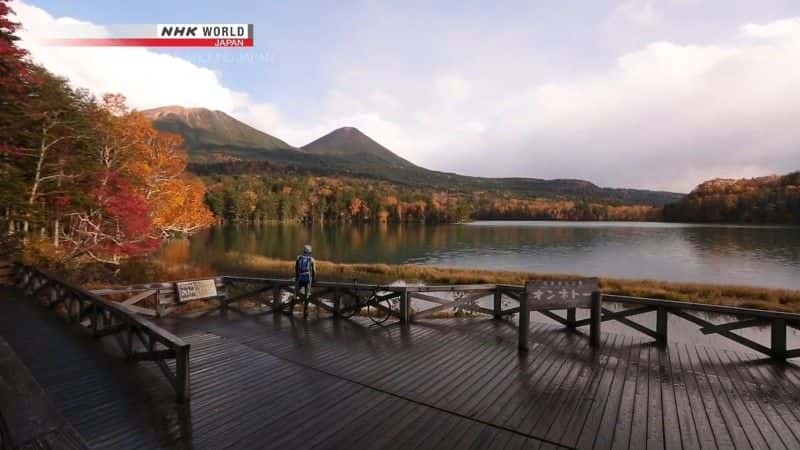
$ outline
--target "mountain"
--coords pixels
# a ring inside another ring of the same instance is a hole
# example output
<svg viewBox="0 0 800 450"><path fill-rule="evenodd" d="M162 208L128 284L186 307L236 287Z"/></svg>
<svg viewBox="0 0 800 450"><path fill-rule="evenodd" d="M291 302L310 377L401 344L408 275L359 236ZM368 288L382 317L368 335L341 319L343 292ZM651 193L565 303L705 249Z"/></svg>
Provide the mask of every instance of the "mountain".
<svg viewBox="0 0 800 450"><path fill-rule="evenodd" d="M162 131L174 133L182 135L187 147L196 156L204 150L209 152L230 147L269 150L278 150L293 149L290 145L275 137L247 125L220 111L214 111L203 108L186 108L178 106L167 106L141 111L145 116L151 119L155 127Z"/></svg>
<svg viewBox="0 0 800 450"><path fill-rule="evenodd" d="M347 159L371 160L378 163L383 163L389 167L400 168L415 168L414 164L398 156L354 127L344 127L335 130L328 134L304 146L300 150L308 154L336 156Z"/></svg>
<svg viewBox="0 0 800 450"><path fill-rule="evenodd" d="M783 175L773 175L748 179L714 179L701 183L688 195L679 201L665 206L663 214L665 219L673 221L727 223L784 224L800 224L800 171Z"/></svg>
<svg viewBox="0 0 800 450"><path fill-rule="evenodd" d="M323 175L338 175L381 180L405 186L468 191L505 191L523 195L553 198L581 198L605 203L661 206L681 199L684 195L670 192L633 189L604 188L587 181L570 179L500 178L475 177L431 170L417 166L394 153L355 128L349 127L340 128L300 148L295 148L277 138L253 128L222 112L204 109L171 106L142 111L159 130L183 135L189 155L191 170L200 175L219 175L265 174L276 171L292 171Z"/></svg>

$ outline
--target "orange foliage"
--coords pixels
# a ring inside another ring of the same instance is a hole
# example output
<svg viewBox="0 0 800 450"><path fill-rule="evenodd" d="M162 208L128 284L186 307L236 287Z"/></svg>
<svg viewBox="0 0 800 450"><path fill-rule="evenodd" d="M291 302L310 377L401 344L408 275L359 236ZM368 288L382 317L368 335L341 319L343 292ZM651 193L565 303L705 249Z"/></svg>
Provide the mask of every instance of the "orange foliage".
<svg viewBox="0 0 800 450"><path fill-rule="evenodd" d="M176 178L161 183L157 192L153 198L154 202L154 225L166 233L190 233L213 224L214 218L211 212L204 205L205 187L198 179Z"/></svg>
<svg viewBox="0 0 800 450"><path fill-rule="evenodd" d="M102 117L105 124L101 138L103 144L100 155L105 166L109 169L123 173L150 204L153 224L161 234L190 233L215 223L213 216L204 203L205 189L203 184L196 178L186 173L187 156L181 136L158 131L144 115L136 111L130 111L126 105L124 96L108 94L103 97L102 106L108 114Z"/></svg>

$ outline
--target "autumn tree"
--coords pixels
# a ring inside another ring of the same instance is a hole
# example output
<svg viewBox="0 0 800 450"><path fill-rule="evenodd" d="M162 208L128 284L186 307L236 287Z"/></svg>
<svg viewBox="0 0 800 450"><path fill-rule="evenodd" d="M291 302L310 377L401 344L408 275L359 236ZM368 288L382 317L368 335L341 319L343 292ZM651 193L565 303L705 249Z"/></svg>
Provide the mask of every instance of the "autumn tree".
<svg viewBox="0 0 800 450"><path fill-rule="evenodd" d="M201 181L186 172L187 157L180 137L161 133L141 114L128 108L122 95L105 95L99 102L86 91L70 87L67 81L29 62L25 51L18 47L15 32L20 25L9 20L10 9L7 1L0 0L0 165L2 220L6 221L6 230L29 245L39 245L39 236L47 238L67 257L92 259L117 264L126 257L152 252L165 236L174 233L189 233L211 224L214 218L204 203L205 189Z"/></svg>
<svg viewBox="0 0 800 450"><path fill-rule="evenodd" d="M7 0L0 0L0 85L1 101L6 102L10 99L24 96L32 85L35 85L37 80L34 71L34 67L27 58L27 52L18 46L19 37L15 34L21 24L12 21L9 17L12 11Z"/></svg>
<svg viewBox="0 0 800 450"><path fill-rule="evenodd" d="M29 62L27 52L17 45L19 39L15 34L20 24L12 21L9 17L13 11L6 0L0 0L0 175L3 181L3 188L0 192L0 199L4 205L3 220L7 222L9 234L15 231L15 219L24 202L27 181L23 168L19 162L23 150L19 148L20 143L18 133L20 129L17 125L23 109L28 91L35 83L33 72L34 66Z"/></svg>
<svg viewBox="0 0 800 450"><path fill-rule="evenodd" d="M186 173L186 154L179 136L161 133L141 114L128 108L124 97L117 95L105 95L97 108L91 110L92 122L95 128L92 147L93 163L97 170L90 174L90 197L87 206L70 213L71 226L66 235L74 255L87 255L94 259L115 264L125 257L152 251L165 236L177 233L190 233L213 223L213 217L204 204L205 190L201 182Z"/></svg>
<svg viewBox="0 0 800 450"><path fill-rule="evenodd" d="M141 132L134 134L143 138L141 145L132 146L136 153L125 163L125 170L131 179L138 181L142 193L147 201L154 205L153 218L155 227L165 236L176 233L190 233L213 224L214 220L213 216L204 203L205 189L201 182L186 172L187 157L181 136L161 132L157 130L139 113L128 113L128 120L137 126L146 128Z"/></svg>
<svg viewBox="0 0 800 450"><path fill-rule="evenodd" d="M69 190L77 170L85 168L82 158L87 144L88 125L86 119L86 106L91 100L86 92L72 89L64 79L53 75L40 68L36 68L38 83L31 87L22 106L18 108L4 109L0 117L0 129L8 142L2 157L2 171L11 176L9 184L15 195L6 204L10 218L9 229L24 234L40 225L45 225L50 219L54 231L52 235L58 237L58 216L53 209L59 197Z"/></svg>
<svg viewBox="0 0 800 450"><path fill-rule="evenodd" d="M665 206L664 211L664 218L671 221L714 222L772 224L800 224L800 171L781 176L771 176L749 179L731 180L723 179L711 180L701 184L682 200Z"/></svg>

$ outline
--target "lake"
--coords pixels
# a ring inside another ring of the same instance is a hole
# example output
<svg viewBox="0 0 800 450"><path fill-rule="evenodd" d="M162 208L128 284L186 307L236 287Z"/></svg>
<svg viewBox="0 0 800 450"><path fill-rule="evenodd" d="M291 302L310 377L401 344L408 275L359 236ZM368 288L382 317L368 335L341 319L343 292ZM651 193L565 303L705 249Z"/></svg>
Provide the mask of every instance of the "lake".
<svg viewBox="0 0 800 450"><path fill-rule="evenodd" d="M349 263L404 263L469 268L580 274L584 275L716 283L800 289L800 227L777 227L611 222L489 221L464 224L437 225L309 226L295 224L231 225L216 227L189 238L187 253L190 264L212 265L228 251L292 260L306 243L312 243L317 259ZM185 242L169 242L163 251L169 252L171 246L187 246Z"/></svg>

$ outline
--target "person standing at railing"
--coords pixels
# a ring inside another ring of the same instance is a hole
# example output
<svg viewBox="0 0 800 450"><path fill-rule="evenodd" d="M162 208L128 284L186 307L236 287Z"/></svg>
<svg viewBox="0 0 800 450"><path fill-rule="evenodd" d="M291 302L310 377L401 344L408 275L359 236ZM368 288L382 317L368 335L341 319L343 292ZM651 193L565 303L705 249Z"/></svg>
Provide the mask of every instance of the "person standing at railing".
<svg viewBox="0 0 800 450"><path fill-rule="evenodd" d="M307 318L307 312L308 304L311 293L311 285L316 277L315 268L315 262L312 256L312 249L311 245L305 245L302 254L297 257L295 268L295 300L302 294L303 306L303 316Z"/></svg>

